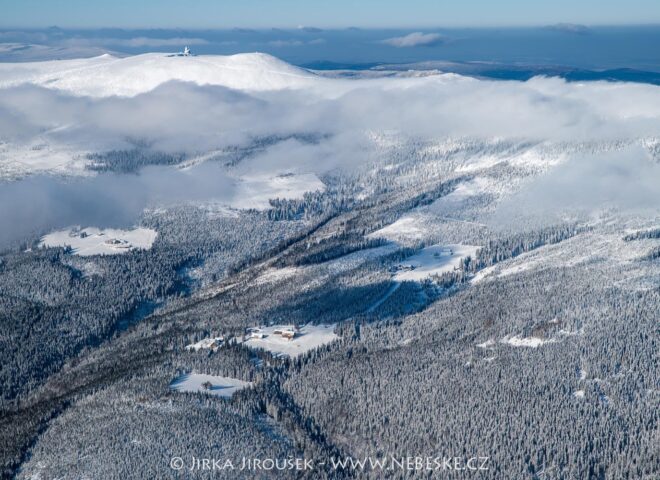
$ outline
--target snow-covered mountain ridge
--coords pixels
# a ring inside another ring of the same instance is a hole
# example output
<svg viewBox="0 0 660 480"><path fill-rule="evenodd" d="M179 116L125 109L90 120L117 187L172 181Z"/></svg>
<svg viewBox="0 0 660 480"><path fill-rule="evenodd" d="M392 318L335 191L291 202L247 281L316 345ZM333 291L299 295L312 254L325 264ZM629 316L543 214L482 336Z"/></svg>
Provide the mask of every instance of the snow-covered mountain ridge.
<svg viewBox="0 0 660 480"><path fill-rule="evenodd" d="M152 90L158 86L169 81L193 82L199 85L215 85L242 90L260 91L302 87L312 83L316 76L309 71L293 66L270 55L261 53L249 53L226 56L186 56L157 53L151 53L122 58L118 58L107 54L87 59L64 60L23 63L0 63L0 88L27 84L31 84L59 90L76 95L103 97L116 95L129 97Z"/></svg>

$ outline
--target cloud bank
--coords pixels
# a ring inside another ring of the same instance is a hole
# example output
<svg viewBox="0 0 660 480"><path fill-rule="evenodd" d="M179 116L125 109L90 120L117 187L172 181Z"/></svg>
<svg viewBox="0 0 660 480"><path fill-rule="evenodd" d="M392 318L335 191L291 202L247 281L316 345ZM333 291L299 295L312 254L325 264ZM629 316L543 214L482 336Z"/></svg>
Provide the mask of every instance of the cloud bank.
<svg viewBox="0 0 660 480"><path fill-rule="evenodd" d="M592 141L630 139L656 136L660 128L660 88L648 85L595 82L584 85L553 78L535 78L526 82L481 81L453 75L365 80L340 80L320 79L309 87L261 92L231 90L227 87L180 82L167 82L150 91L129 98L117 97L96 98L71 95L61 91L29 85L0 89L0 142L29 146L38 143L76 147L83 151L96 151L131 147L130 139L138 139L158 150L197 153L243 143L254 137L318 134L337 135L350 132L393 131L405 136L439 139L450 137L505 138L558 141Z"/></svg>
<svg viewBox="0 0 660 480"><path fill-rule="evenodd" d="M423 46L430 46L435 45L444 41L444 36L437 33L429 33L415 32L404 36L390 38L382 41L382 43L388 45L399 48Z"/></svg>
<svg viewBox="0 0 660 480"><path fill-rule="evenodd" d="M591 33L591 29L585 25L570 23L559 23L557 24L551 25L545 28L556 31L571 34L580 35L586 35Z"/></svg>
<svg viewBox="0 0 660 480"><path fill-rule="evenodd" d="M175 47L179 49L186 45L190 46L199 45L208 45L209 41L201 38L189 37L157 38L141 36L143 37L123 38L93 38L76 37L63 41L62 45L66 47L88 46L91 47L99 45L106 45L112 47L126 47L133 48L156 47Z"/></svg>
<svg viewBox="0 0 660 480"><path fill-rule="evenodd" d="M652 159L647 151L638 146L632 146L618 151L589 155L581 154L559 165L546 174L538 177L529 182L518 192L500 204L491 222L495 226L516 223L521 219L547 223L558 222L567 215L577 217L613 209L617 211L642 215L658 216L660 205L660 164Z"/></svg>
<svg viewBox="0 0 660 480"><path fill-rule="evenodd" d="M612 157L599 153L598 144L614 145L619 151L644 139L657 139L660 131L660 88L650 85L600 82L568 83L558 78L535 78L526 82L484 81L454 75L346 80L323 78L282 65L270 57L246 55L229 64L238 77L261 85L278 80L270 90L233 89L224 84L228 77L208 76L203 56L186 64L164 57L144 75L154 75L159 84L131 96L103 95L82 95L70 87L83 80L104 83L102 92L124 91L122 82L134 81L133 77L118 75L111 70L124 60L113 61L99 74L85 70L77 80L69 72L61 83L49 82L39 86L25 82L0 88L0 169L11 162L36 175L17 182L0 184L0 243L14 241L43 228L59 228L74 223L110 226L134 220L145 206L161 203L213 198L223 201L236 194L234 183L223 169L200 166L187 171L148 168L136 176L101 175L95 178L64 181L37 174L50 168L29 168L21 151L37 157L43 144L48 147L40 161L48 167L50 159L69 155L72 162L87 152L132 149L137 144L156 151L186 154L190 157L260 144L259 151L241 161L232 174L241 176L272 175L289 172L322 174L335 169L352 169L383 157L369 133L386 131L404 144L406 140L442 142L464 138L487 143L497 139L553 144L570 152L570 146L594 145L594 156L572 157L523 193L514 205L530 205L533 211L549 204L554 211L579 205L591 208L607 205L636 209L660 204L654 186L660 184L657 160L649 159L645 151L628 150ZM193 69L199 82L183 82L172 79L181 68ZM23 70L0 70L0 85L10 75L22 75Z"/></svg>
<svg viewBox="0 0 660 480"><path fill-rule="evenodd" d="M42 175L29 177L18 181L0 184L0 247L15 245L24 239L45 233L46 231L75 225L113 227L125 227L133 225L147 207L172 205L197 200L207 200L228 201L236 194L236 186L218 165L204 164L186 171L158 167L145 168L139 175L102 174L91 178L66 179Z"/></svg>

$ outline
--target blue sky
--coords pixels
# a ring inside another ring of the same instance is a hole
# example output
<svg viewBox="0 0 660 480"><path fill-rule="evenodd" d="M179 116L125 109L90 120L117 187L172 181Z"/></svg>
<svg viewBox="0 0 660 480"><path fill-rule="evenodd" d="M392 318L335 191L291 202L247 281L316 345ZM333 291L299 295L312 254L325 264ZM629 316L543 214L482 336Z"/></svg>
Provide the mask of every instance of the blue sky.
<svg viewBox="0 0 660 480"><path fill-rule="evenodd" d="M364 0L358 1L344 0L324 1L314 0L112 0L0 0L0 27L43 27L56 25L62 27L186 28L279 27L312 26L329 28L354 26L363 27L427 27L544 25L565 22L599 25L660 23L660 0L452 0Z"/></svg>

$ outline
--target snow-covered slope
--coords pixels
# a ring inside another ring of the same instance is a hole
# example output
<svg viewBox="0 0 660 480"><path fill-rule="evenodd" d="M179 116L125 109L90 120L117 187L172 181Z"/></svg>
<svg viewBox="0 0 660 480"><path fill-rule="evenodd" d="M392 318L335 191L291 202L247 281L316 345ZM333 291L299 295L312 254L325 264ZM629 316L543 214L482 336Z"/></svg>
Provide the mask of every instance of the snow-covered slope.
<svg viewBox="0 0 660 480"><path fill-rule="evenodd" d="M174 80L192 82L201 85L215 85L249 91L260 91L302 87L311 84L317 77L309 71L295 67L272 56L260 53L239 54L228 56L181 56L159 53L152 53L122 58L118 58L108 55L85 59L22 63L0 63L0 88L24 84L32 84L60 90L77 95L84 95L100 97L113 96L132 96L149 91L164 83Z"/></svg>

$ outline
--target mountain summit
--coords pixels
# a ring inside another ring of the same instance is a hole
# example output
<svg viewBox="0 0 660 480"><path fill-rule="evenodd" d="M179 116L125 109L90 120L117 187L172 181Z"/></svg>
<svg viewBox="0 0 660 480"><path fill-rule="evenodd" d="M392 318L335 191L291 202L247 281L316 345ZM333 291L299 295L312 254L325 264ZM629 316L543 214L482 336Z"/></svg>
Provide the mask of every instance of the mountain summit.
<svg viewBox="0 0 660 480"><path fill-rule="evenodd" d="M154 89L159 85L173 80L193 82L199 85L217 85L240 90L261 91L303 87L311 83L315 77L313 73L291 65L270 55L261 53L251 53L223 56L170 55L159 53L150 53L130 57L118 58L107 54L89 59L39 62L16 64L0 64L0 87L29 83L60 90L76 95L102 97L113 96L131 97Z"/></svg>

